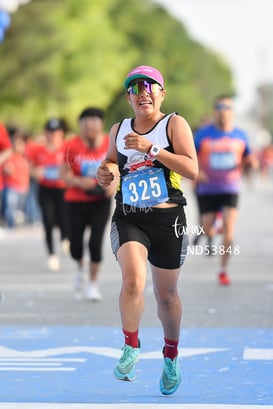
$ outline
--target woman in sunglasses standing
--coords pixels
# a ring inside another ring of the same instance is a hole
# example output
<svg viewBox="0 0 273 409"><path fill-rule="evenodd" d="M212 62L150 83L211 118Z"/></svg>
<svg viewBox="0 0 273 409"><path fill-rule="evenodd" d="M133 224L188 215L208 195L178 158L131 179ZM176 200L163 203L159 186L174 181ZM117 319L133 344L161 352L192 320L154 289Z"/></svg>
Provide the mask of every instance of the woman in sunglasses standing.
<svg viewBox="0 0 273 409"><path fill-rule="evenodd" d="M161 105L166 95L163 77L157 69L147 66L139 66L129 72L124 83L127 93L127 99L134 112L135 117L125 119L113 126L110 133L110 143L108 152L97 173L99 184L103 187L107 187L119 176L120 181L116 196L116 206L112 220L111 235L112 249L119 263L122 274L122 286L119 299L120 312L125 342L122 355L114 371L115 376L121 380L133 380L135 376L135 366L140 350L140 343L138 333L144 306L144 290L146 278L146 262L150 262L154 289L158 310L158 316L162 324L165 343L163 349L164 364L160 384L161 393L168 395L174 393L180 385L181 379L178 357L178 347L181 317L181 303L177 288L179 273L187 252L187 238L184 234L186 223L184 208L186 201L181 189L182 175L192 180L197 177L198 169L197 158L191 130L185 119L175 113L166 115L161 110Z"/></svg>

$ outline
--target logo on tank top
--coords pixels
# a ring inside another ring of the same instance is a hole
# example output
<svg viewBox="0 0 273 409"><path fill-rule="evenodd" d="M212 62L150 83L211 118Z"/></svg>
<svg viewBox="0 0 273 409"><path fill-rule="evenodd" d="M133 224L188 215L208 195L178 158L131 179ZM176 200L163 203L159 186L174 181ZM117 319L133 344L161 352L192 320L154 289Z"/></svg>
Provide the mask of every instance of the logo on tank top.
<svg viewBox="0 0 273 409"><path fill-rule="evenodd" d="M149 158L147 154L144 155L138 152L135 153L129 157L125 165L124 164L124 169L128 169L130 171L128 172L133 172L137 170L142 170L146 168L152 167L154 166L153 159Z"/></svg>

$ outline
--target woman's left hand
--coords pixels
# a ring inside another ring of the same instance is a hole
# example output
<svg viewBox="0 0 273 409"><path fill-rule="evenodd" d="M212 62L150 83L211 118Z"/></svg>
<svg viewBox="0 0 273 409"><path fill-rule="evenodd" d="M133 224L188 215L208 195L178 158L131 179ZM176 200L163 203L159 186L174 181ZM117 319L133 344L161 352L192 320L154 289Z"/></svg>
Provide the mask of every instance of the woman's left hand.
<svg viewBox="0 0 273 409"><path fill-rule="evenodd" d="M150 141L142 136L133 132L131 132L124 137L125 143L125 149L133 149L139 151L139 152L148 153L150 146L152 145Z"/></svg>

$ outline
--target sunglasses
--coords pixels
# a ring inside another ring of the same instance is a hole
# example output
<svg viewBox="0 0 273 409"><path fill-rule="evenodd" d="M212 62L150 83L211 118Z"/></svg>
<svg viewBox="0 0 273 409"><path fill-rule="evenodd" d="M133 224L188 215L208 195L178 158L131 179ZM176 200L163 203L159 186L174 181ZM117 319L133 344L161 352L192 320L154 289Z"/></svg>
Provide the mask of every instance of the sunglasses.
<svg viewBox="0 0 273 409"><path fill-rule="evenodd" d="M157 95L162 88L159 84L154 82L145 80L146 81L142 81L131 84L129 88L128 87L128 92L129 92L133 95L139 95L143 89L144 88L147 93Z"/></svg>
<svg viewBox="0 0 273 409"><path fill-rule="evenodd" d="M224 104L226 103L219 103L221 102L215 104L215 110L218 111L228 110L232 110L233 106L232 108L232 105Z"/></svg>

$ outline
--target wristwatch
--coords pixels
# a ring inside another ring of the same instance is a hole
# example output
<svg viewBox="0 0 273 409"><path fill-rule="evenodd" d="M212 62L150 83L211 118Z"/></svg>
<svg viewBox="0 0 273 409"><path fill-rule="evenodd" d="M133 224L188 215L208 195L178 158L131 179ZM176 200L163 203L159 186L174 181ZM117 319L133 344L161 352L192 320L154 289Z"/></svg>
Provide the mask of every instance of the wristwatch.
<svg viewBox="0 0 273 409"><path fill-rule="evenodd" d="M149 157L154 158L158 155L161 149L162 148L158 145L152 145L148 152Z"/></svg>

